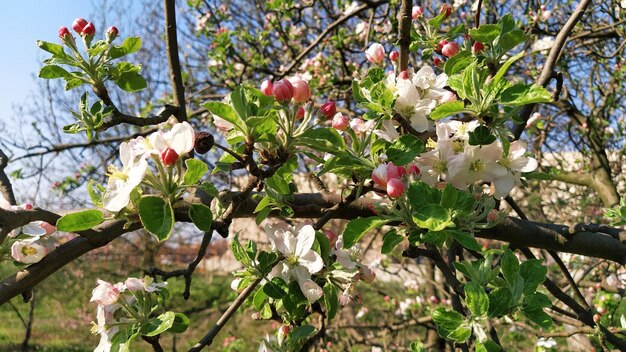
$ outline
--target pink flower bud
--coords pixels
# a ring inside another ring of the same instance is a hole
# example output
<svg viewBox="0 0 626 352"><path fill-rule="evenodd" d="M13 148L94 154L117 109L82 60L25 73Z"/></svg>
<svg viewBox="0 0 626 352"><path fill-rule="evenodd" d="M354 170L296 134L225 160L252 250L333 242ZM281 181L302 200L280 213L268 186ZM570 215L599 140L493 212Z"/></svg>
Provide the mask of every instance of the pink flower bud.
<svg viewBox="0 0 626 352"><path fill-rule="evenodd" d="M347 117L346 117L340 113L337 113L333 118L332 123L332 127L340 131L345 131L349 125L349 121L348 121Z"/></svg>
<svg viewBox="0 0 626 352"><path fill-rule="evenodd" d="M442 47L441 51L443 55L449 58L453 57L455 55L459 52L459 47L457 43L455 42L449 42Z"/></svg>
<svg viewBox="0 0 626 352"><path fill-rule="evenodd" d="M115 26L111 26L106 32L106 36L109 41L110 42L114 40L119 35L119 31Z"/></svg>
<svg viewBox="0 0 626 352"><path fill-rule="evenodd" d="M397 62L397 59L398 61L400 55L398 51L394 50L395 51L391 51L391 53L389 55L389 59L393 62Z"/></svg>
<svg viewBox="0 0 626 352"><path fill-rule="evenodd" d="M409 167L408 171L409 175L415 176L419 176L421 172L419 168L415 164L411 164Z"/></svg>
<svg viewBox="0 0 626 352"><path fill-rule="evenodd" d="M294 102L298 103L302 103L307 101L311 96L310 88L307 82L297 77L295 77L289 80L293 87L293 98Z"/></svg>
<svg viewBox="0 0 626 352"><path fill-rule="evenodd" d="M483 51L484 49L485 48L483 43L477 41L473 44L472 48L472 52L475 54L477 54Z"/></svg>
<svg viewBox="0 0 626 352"><path fill-rule="evenodd" d="M381 44L377 43L373 43L365 52L366 56L366 59L370 62L374 64L382 64L384 60L385 56L385 50L383 46Z"/></svg>
<svg viewBox="0 0 626 352"><path fill-rule="evenodd" d="M406 175L407 171L405 167L403 166L398 166L398 169L399 177L401 177L405 175Z"/></svg>
<svg viewBox="0 0 626 352"><path fill-rule="evenodd" d="M84 28L88 23L85 19L81 18L76 18L72 24L72 27L75 32L79 34L81 34Z"/></svg>
<svg viewBox="0 0 626 352"><path fill-rule="evenodd" d="M324 230L323 232L328 239L331 246L332 247L334 248L337 241L338 237L333 231L329 230Z"/></svg>
<svg viewBox="0 0 626 352"><path fill-rule="evenodd" d="M46 235L49 235L55 232L56 231L56 227L46 222L41 222L39 226L46 231Z"/></svg>
<svg viewBox="0 0 626 352"><path fill-rule="evenodd" d="M273 85L271 81L270 80L266 80L262 82L260 88L261 92L266 96L272 96L273 94Z"/></svg>
<svg viewBox="0 0 626 352"><path fill-rule="evenodd" d="M30 203L26 203L22 205L22 208L25 210L31 210L33 209L33 205Z"/></svg>
<svg viewBox="0 0 626 352"><path fill-rule="evenodd" d="M272 90L274 96L276 100L282 103L289 102L293 98L294 94L294 88L290 82L286 79L282 79L275 83Z"/></svg>
<svg viewBox="0 0 626 352"><path fill-rule="evenodd" d="M91 22L90 22L82 29L81 34L87 36L91 36L95 35L96 31L95 25Z"/></svg>
<svg viewBox="0 0 626 352"><path fill-rule="evenodd" d="M161 154L161 159L164 165L169 166L171 166L175 164L179 157L178 153L173 149L168 147Z"/></svg>
<svg viewBox="0 0 626 352"><path fill-rule="evenodd" d="M299 120L303 119L304 115L305 115L305 111L303 107L301 106L299 106L297 111L296 114L296 119Z"/></svg>
<svg viewBox="0 0 626 352"><path fill-rule="evenodd" d="M447 44L449 44L447 43L449 42L444 39L443 39L438 43L437 48L437 49L441 51L443 47Z"/></svg>
<svg viewBox="0 0 626 352"><path fill-rule="evenodd" d="M386 164L382 164L372 171L372 179L375 184L382 188L386 188L389 180L400 177L400 172L397 166L394 165L393 162Z"/></svg>
<svg viewBox="0 0 626 352"><path fill-rule="evenodd" d="M439 303L439 299L435 296L433 295L429 297L429 301L434 304L438 304Z"/></svg>
<svg viewBox="0 0 626 352"><path fill-rule="evenodd" d="M337 112L336 109L336 103L333 101L327 101L326 103L322 104L319 110L322 115L329 119L333 118Z"/></svg>
<svg viewBox="0 0 626 352"><path fill-rule="evenodd" d="M601 319L601 315L599 314L594 314L593 316L593 320L595 323L599 323Z"/></svg>
<svg viewBox="0 0 626 352"><path fill-rule="evenodd" d="M387 191L387 194L392 198L398 198L402 196L405 192L405 188L404 183L399 179L395 178L389 180L386 187Z"/></svg>
<svg viewBox="0 0 626 352"><path fill-rule="evenodd" d="M438 58L434 58L433 61L434 66L439 67L442 61L442 60Z"/></svg>
<svg viewBox="0 0 626 352"><path fill-rule="evenodd" d="M490 211L487 216L487 220L491 222L495 222L498 220L499 216L499 211L495 209L494 209Z"/></svg>
<svg viewBox="0 0 626 352"><path fill-rule="evenodd" d="M280 333L284 335L285 335L289 334L291 330L291 326L287 325L282 325L280 328Z"/></svg>
<svg viewBox="0 0 626 352"><path fill-rule="evenodd" d="M447 4L443 4L440 10L440 14L445 14L445 17L449 17L450 16L452 11L452 7L451 6Z"/></svg>
<svg viewBox="0 0 626 352"><path fill-rule="evenodd" d="M457 99L456 95L455 93L450 91L446 91L443 95L441 99L441 101L442 103L456 101Z"/></svg>
<svg viewBox="0 0 626 352"><path fill-rule="evenodd" d="M413 6L412 9L412 19L416 20L417 19L422 16L423 16L423 10L421 6Z"/></svg>
<svg viewBox="0 0 626 352"><path fill-rule="evenodd" d="M58 36L62 39L63 39L66 37L71 37L71 33L69 31L67 27L63 26L59 28L58 32Z"/></svg>
<svg viewBox="0 0 626 352"><path fill-rule="evenodd" d="M408 80L410 78L409 75L408 71L404 70L400 72L399 78L404 80Z"/></svg>

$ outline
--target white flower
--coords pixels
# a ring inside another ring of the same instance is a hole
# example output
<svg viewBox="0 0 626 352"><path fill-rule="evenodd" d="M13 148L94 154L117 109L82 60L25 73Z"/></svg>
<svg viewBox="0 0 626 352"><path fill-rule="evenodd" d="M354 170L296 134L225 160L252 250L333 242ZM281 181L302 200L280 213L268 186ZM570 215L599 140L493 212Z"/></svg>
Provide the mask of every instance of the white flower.
<svg viewBox="0 0 626 352"><path fill-rule="evenodd" d="M344 268L349 269L356 269L357 267L356 259L360 259L362 252L358 246L354 246L347 250L343 249L343 235L340 235L336 242L335 249L331 250L331 254L335 255L337 262L341 264Z"/></svg>
<svg viewBox="0 0 626 352"><path fill-rule="evenodd" d="M465 145L464 152L450 157L448 161L448 168L447 181L459 189L464 189L469 185L479 181L491 182L507 174L507 169L498 163L503 149L495 142L488 145L478 146Z"/></svg>
<svg viewBox="0 0 626 352"><path fill-rule="evenodd" d="M94 332L100 334L100 339L99 343L94 352L110 352L112 345L111 341L113 337L119 330L119 326L108 326L115 321L113 316L115 312L120 306L116 304L114 305L97 305L97 325Z"/></svg>
<svg viewBox="0 0 626 352"><path fill-rule="evenodd" d="M166 149L169 148L173 149L179 156L189 153L193 149L194 143L194 130L188 122L176 123L168 132L158 132L154 133L149 137L151 145L160 153Z"/></svg>
<svg viewBox="0 0 626 352"><path fill-rule="evenodd" d="M31 222L21 227L19 227L11 231L8 236L11 237L16 237L21 233L32 236L39 236L43 235L47 233L46 229L41 225L43 225L43 221L34 221L36 222ZM0 208L11 211L18 210L26 210L31 209L26 207L26 205L22 206L12 206L7 200L0 196Z"/></svg>
<svg viewBox="0 0 626 352"><path fill-rule="evenodd" d="M311 279L311 275L322 270L324 264L322 258L316 252L311 249L315 239L315 231L311 225L304 225L295 236L290 230L276 230L270 226L266 227L266 231L270 240L273 249L278 251L286 258L272 269L271 277L279 276L288 281L290 277L296 279L302 292L307 298L312 303L318 300L323 294L322 289Z"/></svg>
<svg viewBox="0 0 626 352"><path fill-rule="evenodd" d="M355 319L359 319L365 316L368 312L369 311L367 307L361 307L355 316Z"/></svg>
<svg viewBox="0 0 626 352"><path fill-rule="evenodd" d="M374 133L379 137L389 142L393 142L397 140L399 137L399 133L398 133L394 124L393 121L389 120L384 120L381 125L382 129L378 130L374 130Z"/></svg>
<svg viewBox="0 0 626 352"><path fill-rule="evenodd" d="M441 180L446 178L448 170L448 164L450 157L454 155L454 152L452 148L452 142L444 140L438 143L436 149L422 154L415 161L415 165L419 167L421 180L426 183L432 186Z"/></svg>
<svg viewBox="0 0 626 352"><path fill-rule="evenodd" d="M98 286L95 287L92 292L92 296L89 302L95 302L99 305L111 305L117 302L120 292L124 290L123 284L114 284L98 279Z"/></svg>
<svg viewBox="0 0 626 352"><path fill-rule="evenodd" d="M508 195L516 183L519 182L521 172L533 172L538 166L537 161L533 158L524 157L525 145L522 141L515 141L510 145L509 154L507 157L500 160L500 165L504 166L507 170L507 173L503 176L493 181L494 189L495 187L494 197L501 199Z"/></svg>
<svg viewBox="0 0 626 352"><path fill-rule="evenodd" d="M624 9L626 9L626 0L622 0L620 4L620 6Z"/></svg>
<svg viewBox="0 0 626 352"><path fill-rule="evenodd" d="M141 158L137 163L125 164L122 158L123 166L121 170L114 166L109 167L109 180L106 191L103 196L103 205L105 209L114 212L118 212L127 206L130 200L130 195L134 188L138 186L142 181L146 173L148 166L146 159Z"/></svg>
<svg viewBox="0 0 626 352"><path fill-rule="evenodd" d="M359 3L357 1L353 1L345 7L343 13L343 15L348 15L352 13L359 7Z"/></svg>
<svg viewBox="0 0 626 352"><path fill-rule="evenodd" d="M554 38L545 36L547 37L545 37L539 39L532 44L531 49L534 52L539 52L546 51L550 49L551 49L554 44Z"/></svg>
<svg viewBox="0 0 626 352"><path fill-rule="evenodd" d="M555 339L551 337L547 339L546 339L542 337L540 338L539 338L536 344L538 347L551 348L555 347L557 344L556 340Z"/></svg>
<svg viewBox="0 0 626 352"><path fill-rule="evenodd" d="M46 247L35 242L40 238L38 236L23 240L14 242L11 248L11 254L12 258L19 262L27 264L31 264L36 263L40 261L47 255L48 251Z"/></svg>

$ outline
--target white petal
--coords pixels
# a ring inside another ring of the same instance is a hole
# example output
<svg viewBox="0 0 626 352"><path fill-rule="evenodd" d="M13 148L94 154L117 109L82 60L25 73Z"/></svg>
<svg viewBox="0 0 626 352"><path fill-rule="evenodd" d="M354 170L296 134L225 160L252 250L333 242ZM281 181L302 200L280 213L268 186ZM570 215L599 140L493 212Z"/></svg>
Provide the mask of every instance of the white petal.
<svg viewBox="0 0 626 352"><path fill-rule="evenodd" d="M311 250L303 256L299 256L298 262L300 266L302 266L308 269L309 273L313 274L321 271L324 265L323 260L319 254L312 250Z"/></svg>
<svg viewBox="0 0 626 352"><path fill-rule="evenodd" d="M494 189L495 187L494 198L501 199L507 196L513 188L515 184L515 178L513 174L509 173L505 176L497 179L493 181Z"/></svg>
<svg viewBox="0 0 626 352"><path fill-rule="evenodd" d="M129 166L132 162L132 150L130 145L129 142L122 142L119 147L120 159L123 166Z"/></svg>
<svg viewBox="0 0 626 352"><path fill-rule="evenodd" d="M158 131L151 134L148 138L149 142L155 150L157 150L159 154L169 146L168 143L164 137L162 132Z"/></svg>
<svg viewBox="0 0 626 352"><path fill-rule="evenodd" d="M529 158L521 157L523 158L518 158L511 161L510 166L511 169L515 171L526 172L531 172L535 170L538 166L538 165L537 161L533 158Z"/></svg>
<svg viewBox="0 0 626 352"><path fill-rule="evenodd" d="M297 240L296 244L295 253L297 257L301 257L309 252L315 240L315 232L314 228L310 225L306 225L300 230L297 236Z"/></svg>
<svg viewBox="0 0 626 352"><path fill-rule="evenodd" d="M173 126L173 127L169 133L170 140L169 141L169 146L173 149L180 155L186 154L190 152L193 148L194 144L194 133L193 129L190 124L186 122L182 122Z"/></svg>
<svg viewBox="0 0 626 352"><path fill-rule="evenodd" d="M42 228L39 224L35 222L30 222L32 223L27 224L22 227L21 232L28 235L39 236L44 235L46 234L46 230Z"/></svg>
<svg viewBox="0 0 626 352"><path fill-rule="evenodd" d="M314 303L323 296L323 291L321 287L311 280L307 280L299 283L300 289L310 303Z"/></svg>

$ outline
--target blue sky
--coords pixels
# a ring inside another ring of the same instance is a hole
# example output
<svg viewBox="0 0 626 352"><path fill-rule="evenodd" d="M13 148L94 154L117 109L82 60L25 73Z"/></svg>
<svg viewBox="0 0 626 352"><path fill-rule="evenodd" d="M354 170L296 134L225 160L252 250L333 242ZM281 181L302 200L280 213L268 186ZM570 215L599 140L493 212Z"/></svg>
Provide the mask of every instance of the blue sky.
<svg viewBox="0 0 626 352"><path fill-rule="evenodd" d="M95 8L91 0L22 0L18 1L8 0L0 0L0 21L3 30L0 53L0 120L11 121L12 104L25 103L29 92L34 90L36 86L34 79L41 65L40 61L44 56L40 49L35 44L38 39L54 42L60 41L57 35L59 26L65 25L69 28L76 17L88 18Z"/></svg>

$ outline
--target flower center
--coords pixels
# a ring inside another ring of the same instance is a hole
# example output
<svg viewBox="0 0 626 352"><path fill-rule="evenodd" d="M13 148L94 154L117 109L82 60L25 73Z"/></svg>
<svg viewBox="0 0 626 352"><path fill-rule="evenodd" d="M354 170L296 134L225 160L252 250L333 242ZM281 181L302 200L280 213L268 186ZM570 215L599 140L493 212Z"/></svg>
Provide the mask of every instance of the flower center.
<svg viewBox="0 0 626 352"><path fill-rule="evenodd" d="M478 159L471 162L469 169L474 172L479 172L483 171L486 167L485 163L482 160Z"/></svg>
<svg viewBox="0 0 626 352"><path fill-rule="evenodd" d="M433 163L433 169L439 174L443 174L447 172L447 163L441 160L438 160Z"/></svg>
<svg viewBox="0 0 626 352"><path fill-rule="evenodd" d="M296 255L292 255L288 257L287 256L286 261L288 266L292 267L298 264L298 257Z"/></svg>
<svg viewBox="0 0 626 352"><path fill-rule="evenodd" d="M111 165L109 167L107 175L108 175L110 179L118 179L124 181L128 180L128 175L119 170L116 166Z"/></svg>
<svg viewBox="0 0 626 352"><path fill-rule="evenodd" d="M505 157L507 158L503 158L500 160L500 164L508 169L510 169L510 167L511 161L509 157Z"/></svg>
<svg viewBox="0 0 626 352"><path fill-rule="evenodd" d="M452 141L452 150L456 153L454 154L462 153L464 150L465 146L465 142L462 140L457 139L457 140Z"/></svg>
<svg viewBox="0 0 626 352"><path fill-rule="evenodd" d="M24 246L21 251L22 253L23 254L27 256L34 255L37 253L37 250L33 247L28 246Z"/></svg>

